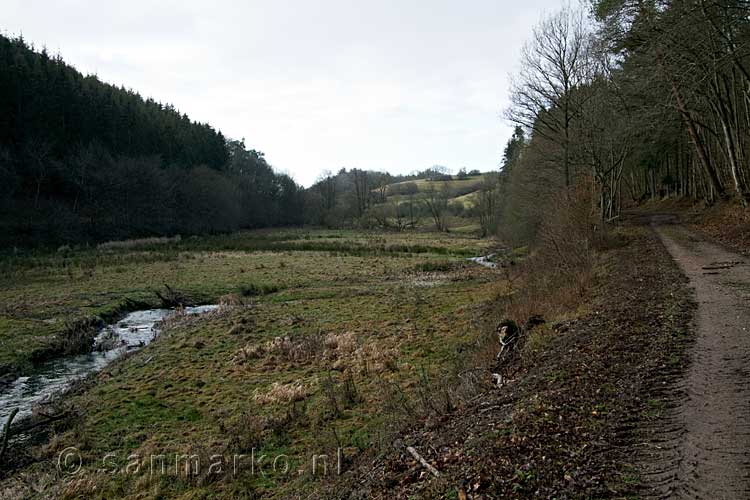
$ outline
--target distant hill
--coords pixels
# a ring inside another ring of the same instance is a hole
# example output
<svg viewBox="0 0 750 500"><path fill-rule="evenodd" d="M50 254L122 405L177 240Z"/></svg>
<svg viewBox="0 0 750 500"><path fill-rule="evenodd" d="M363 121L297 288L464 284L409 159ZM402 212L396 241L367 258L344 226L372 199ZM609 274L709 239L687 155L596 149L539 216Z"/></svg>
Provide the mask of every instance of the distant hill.
<svg viewBox="0 0 750 500"><path fill-rule="evenodd" d="M473 206L476 192L479 190L485 179L485 174L470 175L462 179L455 176L446 177L440 180L428 179L418 179L414 180L397 182L388 185L386 191L389 198L394 198L400 202L403 197L418 193L423 193L432 189L439 190L448 189L450 193L450 198L452 202L458 202L462 204L467 208Z"/></svg>
<svg viewBox="0 0 750 500"><path fill-rule="evenodd" d="M351 226L362 226L399 227L407 217L412 227L418 219L429 220L432 216L426 202L427 195L433 190L440 192L441 204L447 205L447 212L456 217L473 217L472 210L475 206L476 194L490 174L477 171L467 172L463 169L457 175L450 175L444 167L437 166L408 175L392 175L386 172L368 171L357 169L341 169L335 174L330 172L323 176L312 186L306 190L306 222L330 227Z"/></svg>

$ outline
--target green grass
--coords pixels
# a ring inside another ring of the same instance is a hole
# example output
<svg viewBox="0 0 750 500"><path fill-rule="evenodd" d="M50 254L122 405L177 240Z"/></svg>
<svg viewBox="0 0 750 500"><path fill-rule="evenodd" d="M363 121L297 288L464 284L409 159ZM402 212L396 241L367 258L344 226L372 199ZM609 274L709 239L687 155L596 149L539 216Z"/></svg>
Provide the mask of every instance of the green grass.
<svg viewBox="0 0 750 500"><path fill-rule="evenodd" d="M77 446L84 457L85 480L76 486L72 496L180 495L232 496L238 488L266 496L279 496L315 487L315 477L241 476L228 481L199 483L192 477L154 478L139 474L104 474L98 471L101 457L112 451L124 467L128 454L227 453L244 450L250 443L262 453L282 452L298 457L335 450L341 444L350 454L382 443L390 387L410 391L420 383L423 366L438 374L450 369L458 349L477 337L474 308L493 297L496 282L490 270L464 264L466 256L486 253L492 242L458 234L360 232L356 231L286 230L251 232L167 242L126 245L110 249L81 248L61 253L39 251L24 255L7 255L0 263L0 303L5 304L0 319L1 362L21 370L71 318L115 315L126 299L156 304L155 292L166 284L198 302L213 303L230 293L236 306L218 313L179 321L142 351L103 370L90 390L70 397L69 404L83 415L74 429L59 436L40 453L52 459L64 446ZM306 393L300 402L256 403L276 387L288 387L302 385ZM279 337L296 346L310 345L316 355L297 357L267 347ZM43 475L39 478L46 494L61 494L60 483ZM330 337L352 343L350 352L327 347ZM242 350L259 347L263 353L240 358Z"/></svg>
<svg viewBox="0 0 750 500"><path fill-rule="evenodd" d="M464 179L454 179L447 181L421 179L412 181L406 181L389 185L389 190L393 186L396 190L398 186L415 183L420 193L432 188L440 190L446 185L449 189L470 188L478 188L484 180L484 175L480 175L478 176L474 176Z"/></svg>
<svg viewBox="0 0 750 500"><path fill-rule="evenodd" d="M279 287L275 285L250 283L248 284L244 284L240 286L240 295L244 297L260 296L264 295L268 295L279 291Z"/></svg>
<svg viewBox="0 0 750 500"><path fill-rule="evenodd" d="M478 201L478 194L476 191L460 196L451 199L451 203L459 203L464 206L465 210L471 208L477 205Z"/></svg>
<svg viewBox="0 0 750 500"><path fill-rule="evenodd" d="M317 479L306 476L251 476L246 472L230 481L202 482L190 477L163 478L98 472L98 459L112 452L125 464L128 454L233 453L253 446L260 452L305 457L343 447L349 454L381 444L391 387L411 391L421 382L423 366L438 375L451 367L458 349L477 337L476 307L493 296L497 278L487 269L465 265L465 255L485 253L490 242L456 235L417 233L382 234L348 231L266 231L161 244L159 249L130 248L105 252L82 248L64 256L53 254L31 256L34 260L5 275L0 298L8 314L0 323L0 337L16 346L6 359L28 355L16 333L23 330L25 340L43 340L29 325L48 324L47 334L68 317L82 317L116 309L125 297L148 301L164 283L203 302L216 302L221 295L234 294L238 305L215 314L178 321L144 350L103 370L90 390L71 397L68 403L83 415L74 429L58 436L42 453L54 461L55 453L71 445L82 450L85 481L77 483L71 495L232 496L239 489L273 497L314 488ZM292 387L297 383L306 388L302 401L257 403L277 387ZM276 338L287 338L291 346L309 346L298 356L268 348ZM39 479L46 494L61 494L60 483L42 474ZM283 250L258 249L258 240L280 246ZM332 242L342 243L348 250L320 250ZM261 347L261 354L240 357L244 349ZM336 338L342 347L331 347L330 338Z"/></svg>
<svg viewBox="0 0 750 500"><path fill-rule="evenodd" d="M412 268L417 261L476 254L476 248L487 244L474 238L426 233L389 234L348 231L321 231L292 229L273 232L267 230L199 238L186 238L166 243L127 246L113 249L80 248L65 252L41 251L0 256L0 351L0 372L22 372L29 369L33 360L46 355L55 344L54 337L63 333L66 322L93 316L114 317L121 310L126 299L157 305L155 291L163 289L165 284L186 294L199 303L216 302L222 295L239 292L245 296L265 295L280 290L287 290L287 297L307 293L318 284L329 282L328 266L335 266L349 284L366 286L384 274Z"/></svg>
<svg viewBox="0 0 750 500"><path fill-rule="evenodd" d="M481 175L459 180L455 179L448 181L433 181L424 179L395 183L388 186L387 194L389 201L400 205L412 201L419 203L418 198L419 194L427 191L433 189L440 191L446 188L458 195L449 197L449 203L454 204L461 204L465 209L469 209L476 205L477 201L477 192L485 180L485 175ZM398 190L400 186L405 184L415 184L417 188L416 198L412 198L408 195L401 195Z"/></svg>

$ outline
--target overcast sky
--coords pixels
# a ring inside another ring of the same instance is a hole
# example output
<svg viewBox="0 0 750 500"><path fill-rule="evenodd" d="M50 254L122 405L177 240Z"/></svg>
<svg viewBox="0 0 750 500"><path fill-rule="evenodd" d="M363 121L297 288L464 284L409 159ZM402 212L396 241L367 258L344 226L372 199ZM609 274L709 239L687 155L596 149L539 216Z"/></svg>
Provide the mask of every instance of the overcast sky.
<svg viewBox="0 0 750 500"><path fill-rule="evenodd" d="M561 0L527 0L519 3L506 0L316 0L176 1L3 0L0 29L13 36L22 33L27 41L56 53L84 73L95 73L104 81L129 87L163 102L169 102L196 121L208 122L231 138L245 138L248 146L263 151L273 167L291 174L298 182L309 186L322 170L354 167L404 173L438 164L457 170L463 166L484 170L495 169L512 128L500 117L507 100L508 76L516 67L521 46L543 14L556 10Z"/></svg>

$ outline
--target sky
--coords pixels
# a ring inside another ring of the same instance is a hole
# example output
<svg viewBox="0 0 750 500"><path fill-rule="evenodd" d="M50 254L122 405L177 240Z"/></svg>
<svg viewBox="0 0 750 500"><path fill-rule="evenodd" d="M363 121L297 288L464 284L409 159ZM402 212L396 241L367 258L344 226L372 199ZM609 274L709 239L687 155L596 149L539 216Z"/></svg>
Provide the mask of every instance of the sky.
<svg viewBox="0 0 750 500"><path fill-rule="evenodd" d="M501 117L508 101L509 75L518 68L520 49L541 17L560 8L561 0L400 0L313 0L177 1L3 0L0 28L6 35L23 35L27 42L59 54L81 72L96 74L101 80L134 89L144 96L172 104L194 120L209 123L230 138L245 139L247 146L264 152L269 163L307 187L325 170L356 168L405 173L441 164L455 172L462 167L484 171L496 169L513 127Z"/></svg>

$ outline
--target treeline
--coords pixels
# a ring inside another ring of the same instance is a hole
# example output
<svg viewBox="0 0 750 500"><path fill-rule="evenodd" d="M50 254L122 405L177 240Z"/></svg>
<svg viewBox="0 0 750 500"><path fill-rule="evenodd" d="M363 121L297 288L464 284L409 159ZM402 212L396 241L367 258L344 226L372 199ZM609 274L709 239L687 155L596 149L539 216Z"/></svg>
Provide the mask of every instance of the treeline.
<svg viewBox="0 0 750 500"><path fill-rule="evenodd" d="M308 224L331 227L361 226L368 227L376 225L372 215L379 211L379 207L386 204L389 196L396 194L392 184L416 180L428 175L436 175L437 171L430 169L423 172L409 175L394 175L384 172L365 170L354 168L350 169L342 168L336 173L324 171L306 193L306 220ZM415 184L412 193L417 191ZM402 194L400 187L397 194Z"/></svg>
<svg viewBox="0 0 750 500"><path fill-rule="evenodd" d="M227 231L244 228L302 223L303 190L288 176L276 173L258 151L246 149L243 141L230 141L207 124L194 122L171 106L141 97L138 93L101 82L94 76L84 76L58 57L29 47L22 38L0 37L0 213L0 244L8 246L83 242L152 235Z"/></svg>
<svg viewBox="0 0 750 500"><path fill-rule="evenodd" d="M497 228L508 237L528 239L536 236L546 217L575 192L580 197L584 192L592 214L603 224L616 219L625 205L671 196L689 197L710 204L721 199L734 199L746 205L750 173L750 3L724 0L667 1L657 0L593 0L588 11L564 8L537 25L521 56L521 70L514 76L507 118L518 126L506 152L499 184L495 187L500 199Z"/></svg>

